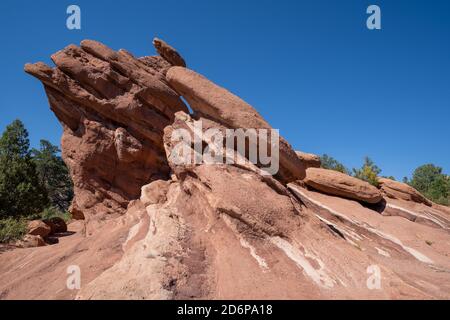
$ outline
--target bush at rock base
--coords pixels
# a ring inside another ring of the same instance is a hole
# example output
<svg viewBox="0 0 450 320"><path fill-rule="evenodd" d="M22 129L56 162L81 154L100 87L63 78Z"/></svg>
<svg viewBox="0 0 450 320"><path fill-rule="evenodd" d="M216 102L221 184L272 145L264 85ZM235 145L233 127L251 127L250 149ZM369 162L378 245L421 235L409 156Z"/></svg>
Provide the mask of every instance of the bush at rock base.
<svg viewBox="0 0 450 320"><path fill-rule="evenodd" d="M20 239L26 234L27 222L23 219L6 218L0 220L0 243L5 243Z"/></svg>
<svg viewBox="0 0 450 320"><path fill-rule="evenodd" d="M62 211L57 208L53 207L49 207L40 213L38 218L44 220L53 218L58 217L56 218L61 218L67 223L71 218L71 217L70 213L66 211Z"/></svg>

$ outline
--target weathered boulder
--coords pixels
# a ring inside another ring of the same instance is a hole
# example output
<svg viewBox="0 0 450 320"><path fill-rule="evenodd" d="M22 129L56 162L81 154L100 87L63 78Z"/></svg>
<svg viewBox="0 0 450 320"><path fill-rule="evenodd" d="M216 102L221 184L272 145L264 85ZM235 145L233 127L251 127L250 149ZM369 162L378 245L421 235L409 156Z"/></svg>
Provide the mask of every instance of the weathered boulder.
<svg viewBox="0 0 450 320"><path fill-rule="evenodd" d="M27 233L30 235L36 236L40 236L44 238L50 234L51 232L51 227L47 225L47 224L40 220L33 220L28 223L27 229Z"/></svg>
<svg viewBox="0 0 450 320"><path fill-rule="evenodd" d="M63 219L59 217L51 217L53 218L43 220L43 221L46 225L50 227L51 231L50 234L61 233L67 232L67 225Z"/></svg>
<svg viewBox="0 0 450 320"><path fill-rule="evenodd" d="M416 202L425 204L431 206L432 203L421 194L417 190L410 186L404 183L398 182L390 179L384 178L377 179L379 183L379 187L384 195L390 198Z"/></svg>
<svg viewBox="0 0 450 320"><path fill-rule="evenodd" d="M228 128L235 129L273 129L254 108L240 98L194 71L181 67L171 67L167 73L166 77L170 85L181 95L185 98L198 117L203 117L214 121ZM297 156L289 143L280 136L279 143L279 171L277 175L280 180L284 182L288 182L304 178L305 174L305 169L303 164Z"/></svg>
<svg viewBox="0 0 450 320"><path fill-rule="evenodd" d="M298 156L305 167L305 168L309 168L311 167L316 168L320 168L321 166L321 161L320 156L314 154L301 152L302 151L296 151L297 156Z"/></svg>
<svg viewBox="0 0 450 320"><path fill-rule="evenodd" d="M306 185L324 193L328 194L352 199L369 203L377 203L382 200L381 192L375 187L366 182L339 172L331 170L319 168L308 168L306 171L306 177L303 181Z"/></svg>
<svg viewBox="0 0 450 320"><path fill-rule="evenodd" d="M27 234L20 240L16 243L16 246L20 248L31 248L47 246L42 236L38 235L35 235Z"/></svg>
<svg viewBox="0 0 450 320"><path fill-rule="evenodd" d="M130 53L124 50L115 51L96 41L84 40L80 47L71 45L51 56L56 67L52 68L42 63L30 64L25 65L25 71L39 79L44 85L51 108L63 126L63 136L61 141L63 158L69 168L74 185L75 196L70 209L74 219L100 218L105 214L120 214L124 213L130 201L139 198L142 186L154 180L169 177L170 171L165 156L162 140L164 126L171 124L175 111L189 111L178 95L166 82L165 73L171 65L161 57L150 57L136 58Z"/></svg>

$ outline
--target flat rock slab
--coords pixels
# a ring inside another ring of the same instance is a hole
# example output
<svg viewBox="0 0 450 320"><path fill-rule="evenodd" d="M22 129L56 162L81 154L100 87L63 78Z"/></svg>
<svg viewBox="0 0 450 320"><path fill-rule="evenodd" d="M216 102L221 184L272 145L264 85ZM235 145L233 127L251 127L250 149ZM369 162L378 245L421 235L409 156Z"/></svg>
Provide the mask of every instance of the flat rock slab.
<svg viewBox="0 0 450 320"><path fill-rule="evenodd" d="M380 202L382 198L381 192L375 187L366 182L339 172L331 170L319 168L308 168L306 171L306 177L304 181L305 184L317 190L327 194L339 196L365 202L374 204Z"/></svg>

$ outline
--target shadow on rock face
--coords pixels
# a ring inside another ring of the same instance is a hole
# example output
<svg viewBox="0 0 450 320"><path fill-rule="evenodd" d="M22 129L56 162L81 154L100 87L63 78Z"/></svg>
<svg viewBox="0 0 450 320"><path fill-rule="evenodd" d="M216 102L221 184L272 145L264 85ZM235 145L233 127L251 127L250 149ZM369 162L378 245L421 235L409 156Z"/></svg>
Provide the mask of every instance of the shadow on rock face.
<svg viewBox="0 0 450 320"><path fill-rule="evenodd" d="M381 214L385 211L387 202L386 201L384 198L381 201L375 204L372 204L364 202L360 202L361 205L364 206L364 207L377 212Z"/></svg>

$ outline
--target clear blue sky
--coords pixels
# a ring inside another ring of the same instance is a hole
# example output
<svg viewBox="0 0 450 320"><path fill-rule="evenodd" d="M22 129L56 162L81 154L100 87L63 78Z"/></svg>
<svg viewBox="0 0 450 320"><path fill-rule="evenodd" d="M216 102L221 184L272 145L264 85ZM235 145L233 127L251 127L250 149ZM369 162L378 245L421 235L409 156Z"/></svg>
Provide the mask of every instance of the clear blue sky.
<svg viewBox="0 0 450 320"><path fill-rule="evenodd" d="M242 97L251 104L298 149L319 154L328 153L350 167L360 166L364 156L369 155L383 170L382 174L400 178L410 175L414 168L425 163L435 163L450 172L450 0L378 1L344 0L340 1L258 0L193 0L61 1L0 0L1 75L0 80L0 130L17 117L28 127L33 147L43 138L59 144L61 128L48 106L41 83L22 72L25 62L48 62L51 54L71 43L77 44L85 38L101 41L115 49L125 48L139 56L156 54L150 42L155 35L164 39L180 51L190 67ZM382 31L369 31L366 27L366 7L371 4L380 5L382 13ZM80 5L82 12L82 31L71 31L66 28L66 7L71 4Z"/></svg>

